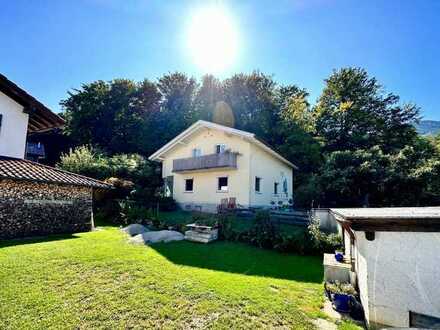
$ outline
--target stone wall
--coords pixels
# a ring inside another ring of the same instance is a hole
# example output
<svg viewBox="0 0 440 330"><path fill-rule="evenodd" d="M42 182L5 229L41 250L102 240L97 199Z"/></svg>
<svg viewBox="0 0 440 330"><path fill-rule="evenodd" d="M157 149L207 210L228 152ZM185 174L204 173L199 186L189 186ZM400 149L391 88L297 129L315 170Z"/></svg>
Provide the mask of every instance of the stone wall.
<svg viewBox="0 0 440 330"><path fill-rule="evenodd" d="M17 181L0 179L0 239L35 236L59 233L71 233L91 230L92 226L92 189L87 187L23 181Z"/></svg>

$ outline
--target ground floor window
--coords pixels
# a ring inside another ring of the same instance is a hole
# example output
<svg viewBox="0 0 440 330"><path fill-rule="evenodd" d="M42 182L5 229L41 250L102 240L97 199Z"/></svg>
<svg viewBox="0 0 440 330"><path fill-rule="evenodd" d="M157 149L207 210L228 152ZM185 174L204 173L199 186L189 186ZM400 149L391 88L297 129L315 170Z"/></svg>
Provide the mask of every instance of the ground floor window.
<svg viewBox="0 0 440 330"><path fill-rule="evenodd" d="M274 194L277 195L278 194L278 190L279 184L278 182L274 182Z"/></svg>
<svg viewBox="0 0 440 330"><path fill-rule="evenodd" d="M218 192L219 191L225 192L228 191L228 177L218 177L217 188Z"/></svg>
<svg viewBox="0 0 440 330"><path fill-rule="evenodd" d="M255 177L255 190L256 192L260 192L261 190L261 178L259 177Z"/></svg>
<svg viewBox="0 0 440 330"><path fill-rule="evenodd" d="M192 178L190 179L186 179L185 182L185 192L192 192L193 190L193 180Z"/></svg>

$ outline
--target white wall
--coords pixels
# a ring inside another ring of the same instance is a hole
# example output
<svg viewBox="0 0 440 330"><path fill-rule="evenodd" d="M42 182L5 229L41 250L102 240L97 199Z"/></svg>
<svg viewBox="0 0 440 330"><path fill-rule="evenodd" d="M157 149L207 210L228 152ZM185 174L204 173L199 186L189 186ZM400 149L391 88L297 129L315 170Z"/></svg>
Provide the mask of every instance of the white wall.
<svg viewBox="0 0 440 330"><path fill-rule="evenodd" d="M293 176L292 168L283 163L262 149L255 145L251 145L250 164L250 176L249 180L250 184L250 206L270 206L271 201L277 202L282 200L285 204L293 195L293 182L292 184ZM260 192L255 191L255 177L260 177ZM287 195L283 193L283 178L287 178L287 185L288 191ZM274 181L279 183L277 196L274 193Z"/></svg>
<svg viewBox="0 0 440 330"><path fill-rule="evenodd" d="M204 129L188 139L185 144L178 145L165 155L165 159L162 165L162 176L164 177L172 175L174 177L173 196L176 201L183 206L193 204L198 206L202 206L202 211L214 212L223 198L235 197L238 203L244 206L249 206L249 163L250 143L236 136L214 129ZM201 171L193 171L185 173L172 173L173 159L185 158L192 157L192 150L195 148L200 148L203 156L215 153L215 144L226 144L226 148L239 153L237 157L237 169L216 169ZM221 176L228 176L228 192L217 192L217 178ZM193 192L184 192L185 180L192 178L194 181Z"/></svg>
<svg viewBox="0 0 440 330"><path fill-rule="evenodd" d="M338 224L335 217L330 211L329 209L323 208L315 208L311 210L312 214L312 216L318 219L319 219L319 226L321 230L328 232L337 233L338 231Z"/></svg>
<svg viewBox="0 0 440 330"><path fill-rule="evenodd" d="M20 158L24 158L28 123L28 114L23 113L23 107L1 92L0 93L0 113L3 116L0 131L0 155Z"/></svg>
<svg viewBox="0 0 440 330"><path fill-rule="evenodd" d="M162 177L174 176L173 196L177 202L184 205L192 203L200 205L207 211L214 211L223 198L236 197L237 203L245 207L254 206L270 206L270 201L284 200L285 204L292 195L292 169L265 151L240 137L232 135L220 130L206 128L186 139L184 143L175 147L163 156ZM203 155L213 154L215 150L215 144L226 144L226 148L239 153L237 157L237 169L198 171L193 171L185 173L172 173L173 159L192 157L192 149L197 148L201 149ZM218 176L227 176L229 188L227 192L217 192L217 180ZM194 192L184 192L185 179L194 179ZM282 180L283 176L287 178L288 184L288 195L282 194ZM261 177L261 193L255 192L255 176ZM274 197L273 186L275 181L279 182L279 194Z"/></svg>
<svg viewBox="0 0 440 330"><path fill-rule="evenodd" d="M355 232L356 239L355 248L356 267L362 302L365 310L367 319L374 324L380 324L398 327L409 327L409 311L420 313L440 318L440 233L388 232L375 232L375 240L371 241L366 240L364 232Z"/></svg>

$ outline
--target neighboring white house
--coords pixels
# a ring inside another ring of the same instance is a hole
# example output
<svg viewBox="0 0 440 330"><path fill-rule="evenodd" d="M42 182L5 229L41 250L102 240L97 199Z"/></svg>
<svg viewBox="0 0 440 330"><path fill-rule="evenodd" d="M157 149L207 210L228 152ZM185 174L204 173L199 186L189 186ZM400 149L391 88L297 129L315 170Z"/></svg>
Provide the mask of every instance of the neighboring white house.
<svg viewBox="0 0 440 330"><path fill-rule="evenodd" d="M29 115L23 112L23 106L19 104L12 99L0 91L0 155L5 155L18 158L24 158L27 132L28 120Z"/></svg>
<svg viewBox="0 0 440 330"><path fill-rule="evenodd" d="M236 203L246 207L270 207L272 203L289 203L293 196L293 173L294 165L255 137L253 133L246 132L210 122L199 120L149 157L150 160L162 162L162 177L164 178L167 194L172 197L185 209L197 209L208 212L215 212L222 199L229 198L236 198Z"/></svg>
<svg viewBox="0 0 440 330"><path fill-rule="evenodd" d="M372 326L382 326L432 328L439 329L440 323L440 207L420 207L416 208L372 208L350 209L330 209L343 229L345 252L347 258L351 263L351 269L356 273L357 283L367 322Z"/></svg>
<svg viewBox="0 0 440 330"><path fill-rule="evenodd" d="M0 155L17 158L24 158L26 150L26 138L28 133L39 132L54 128L55 127L60 127L64 124L64 120L50 110L37 100L4 76L0 74Z"/></svg>

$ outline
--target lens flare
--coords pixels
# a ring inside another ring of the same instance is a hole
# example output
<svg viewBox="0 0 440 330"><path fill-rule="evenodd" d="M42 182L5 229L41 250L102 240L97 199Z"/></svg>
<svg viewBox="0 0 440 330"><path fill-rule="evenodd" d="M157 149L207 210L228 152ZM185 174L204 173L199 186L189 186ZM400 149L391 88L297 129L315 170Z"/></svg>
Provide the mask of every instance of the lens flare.
<svg viewBox="0 0 440 330"><path fill-rule="evenodd" d="M233 64L237 56L238 42L237 30L233 23L233 21L225 9L219 6L212 6L197 10L191 18L188 25L187 38L187 44L188 50L195 64L205 73L221 73Z"/></svg>

